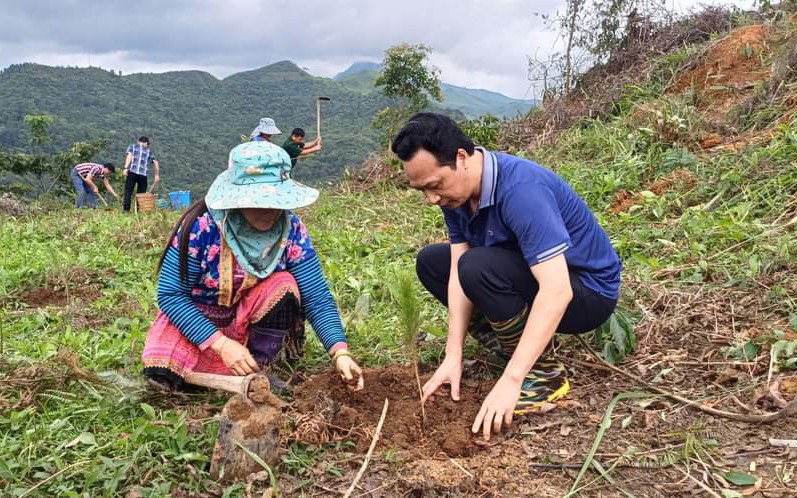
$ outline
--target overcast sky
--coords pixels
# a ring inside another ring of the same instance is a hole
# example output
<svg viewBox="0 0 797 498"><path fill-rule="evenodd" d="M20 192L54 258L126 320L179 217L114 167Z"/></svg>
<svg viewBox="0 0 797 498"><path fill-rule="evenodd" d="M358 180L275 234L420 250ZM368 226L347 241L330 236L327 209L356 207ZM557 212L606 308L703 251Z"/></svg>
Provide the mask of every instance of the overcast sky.
<svg viewBox="0 0 797 498"><path fill-rule="evenodd" d="M425 43L433 48L432 63L441 69L443 81L463 86L490 89L517 98L531 97L526 71L526 56L555 50L558 35L545 29L538 13L554 13L564 5L564 0L408 0L397 1L329 0L279 1L255 0L139 0L135 1L103 0L3 0L0 15L0 68L22 61L64 66L98 66L130 73L194 69L205 70L220 78L239 71L257 68L280 60L291 59L314 75L331 77L357 60L380 61L386 48L402 42ZM669 0L677 10L691 9L700 4L723 4L749 8L755 0Z"/></svg>

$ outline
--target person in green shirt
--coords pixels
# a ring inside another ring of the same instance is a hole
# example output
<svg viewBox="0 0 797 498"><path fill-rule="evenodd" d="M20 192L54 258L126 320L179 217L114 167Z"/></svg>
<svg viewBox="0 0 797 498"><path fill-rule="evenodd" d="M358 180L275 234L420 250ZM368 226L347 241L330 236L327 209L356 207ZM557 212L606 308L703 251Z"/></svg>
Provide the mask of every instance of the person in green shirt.
<svg viewBox="0 0 797 498"><path fill-rule="evenodd" d="M306 132L301 128L294 128L291 133L290 137L283 143L282 148L287 152L291 159L292 168L295 167L299 157L311 154L321 150L321 138L317 137L312 141L306 144L303 141Z"/></svg>

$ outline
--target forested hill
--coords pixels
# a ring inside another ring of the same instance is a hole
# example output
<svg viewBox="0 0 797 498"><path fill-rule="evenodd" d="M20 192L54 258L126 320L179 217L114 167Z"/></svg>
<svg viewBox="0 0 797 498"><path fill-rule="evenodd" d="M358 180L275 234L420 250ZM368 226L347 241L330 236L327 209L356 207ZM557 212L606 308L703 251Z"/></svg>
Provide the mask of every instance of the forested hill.
<svg viewBox="0 0 797 498"><path fill-rule="evenodd" d="M59 68L27 63L8 67L0 73L0 146L16 149L28 146L22 118L27 114L51 114L55 119L51 129L53 151L75 142L109 138L108 148L97 161L122 162L126 146L142 135L148 135L161 161L164 188L204 191L217 173L225 167L228 151L253 129L261 117L273 117L284 133L273 140L281 143L293 127L303 127L310 138L315 137L315 96L328 95L332 100L324 104L322 129L325 149L314 159L303 159L296 173L297 178L313 183L337 178L346 166L359 164L368 153L377 149L377 135L371 126L374 113L391 103L377 91L365 92L342 81L312 76L291 62L283 61L256 70L238 73L221 80L205 72L195 71L123 75L98 68ZM454 110L454 115L464 118L465 114Z"/></svg>
<svg viewBox="0 0 797 498"><path fill-rule="evenodd" d="M165 187L204 190L219 171L226 167L227 152L265 116L273 117L285 134L297 126L305 128L312 137L315 129L315 95L327 95L332 100L323 106L325 149L317 159L304 161L297 175L311 182L337 177L346 165L357 163L376 146L376 135L371 126L372 116L389 102L378 94L364 95L330 79L313 77L290 62L280 62L257 70L239 73L221 80L201 71L186 71L157 74L133 74L125 76L98 68L58 68L32 64L14 65L0 72L0 145L11 148L24 146L26 142L23 120L25 114L48 113L56 119L51 129L53 148L65 147L76 141L87 141L106 136L110 144L99 161L122 162L126 146L142 135L150 136L154 150L160 155Z"/></svg>

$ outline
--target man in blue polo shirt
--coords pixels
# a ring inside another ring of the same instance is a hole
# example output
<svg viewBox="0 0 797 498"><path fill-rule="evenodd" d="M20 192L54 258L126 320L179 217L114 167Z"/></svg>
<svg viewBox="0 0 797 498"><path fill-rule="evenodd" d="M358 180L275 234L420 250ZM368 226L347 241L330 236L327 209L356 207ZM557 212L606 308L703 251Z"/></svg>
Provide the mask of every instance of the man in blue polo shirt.
<svg viewBox="0 0 797 498"><path fill-rule="evenodd" d="M467 330L491 351L504 372L484 401L472 427L474 433L481 431L486 439L511 423L513 415L525 414L567 394L569 387L564 366L541 358L555 333L583 333L596 329L612 315L619 295L621 262L609 239L581 198L557 174L528 160L476 147L451 119L440 114L424 113L414 115L393 140L392 149L402 161L411 187L422 190L428 202L441 206L451 243L430 245L421 250L415 263L420 281L450 311L445 359L423 388L424 401L445 383L450 385L452 398L458 400L462 366L462 349Z"/></svg>

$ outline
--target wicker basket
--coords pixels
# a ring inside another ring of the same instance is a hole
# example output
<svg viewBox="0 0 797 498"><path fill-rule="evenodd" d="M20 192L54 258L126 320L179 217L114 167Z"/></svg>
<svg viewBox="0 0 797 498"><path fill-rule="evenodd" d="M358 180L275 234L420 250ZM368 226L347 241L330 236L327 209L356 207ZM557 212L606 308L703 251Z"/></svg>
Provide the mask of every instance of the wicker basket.
<svg viewBox="0 0 797 498"><path fill-rule="evenodd" d="M151 211L156 208L156 199L154 193L137 193L136 196L136 202L139 210L143 212Z"/></svg>

